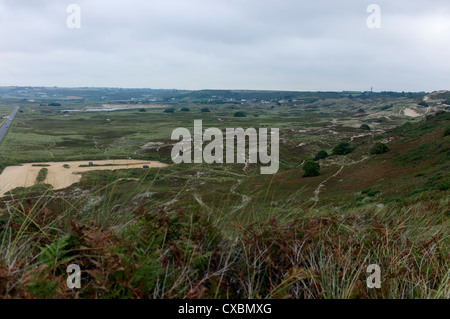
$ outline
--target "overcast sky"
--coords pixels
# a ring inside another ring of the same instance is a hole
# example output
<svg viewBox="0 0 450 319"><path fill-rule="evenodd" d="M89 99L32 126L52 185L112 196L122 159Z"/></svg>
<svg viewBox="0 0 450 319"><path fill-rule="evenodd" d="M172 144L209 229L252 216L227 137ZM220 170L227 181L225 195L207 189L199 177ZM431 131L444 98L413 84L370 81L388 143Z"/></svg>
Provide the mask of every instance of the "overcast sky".
<svg viewBox="0 0 450 319"><path fill-rule="evenodd" d="M398 0L392 1L340 0L305 1L297 0L72 0L0 0L0 85L133 87L195 89L265 89L288 90L369 90L372 85L375 91L431 91L450 88L450 0ZM67 28L67 5L77 3L81 9L81 28ZM373 3L381 7L381 28L370 29L367 25L367 6Z"/></svg>

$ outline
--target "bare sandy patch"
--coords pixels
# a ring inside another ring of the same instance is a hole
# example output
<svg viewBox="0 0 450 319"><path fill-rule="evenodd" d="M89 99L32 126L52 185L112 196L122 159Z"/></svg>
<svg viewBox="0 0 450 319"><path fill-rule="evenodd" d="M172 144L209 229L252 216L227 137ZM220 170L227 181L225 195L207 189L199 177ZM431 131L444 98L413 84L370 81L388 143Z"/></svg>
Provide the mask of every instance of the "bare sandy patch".
<svg viewBox="0 0 450 319"><path fill-rule="evenodd" d="M32 166L35 165L45 165L48 170L47 176L43 183L52 185L53 189L63 189L81 180L81 173L94 170L111 170L137 168L143 168L143 165L147 165L151 168L158 167L166 167L167 164L155 161L131 160L100 160L92 162L95 165L109 165L107 166L92 166L80 167L80 165L88 165L90 161L73 161L59 162L37 163L27 163L20 166L12 166L6 167L0 176L0 196L4 196L9 191L18 187L29 187L35 185L37 175L44 166ZM69 168L64 167L65 164L69 165Z"/></svg>
<svg viewBox="0 0 450 319"><path fill-rule="evenodd" d="M421 115L419 114L415 111L414 110L409 108L405 108L403 111L403 112L406 116L413 117L418 117Z"/></svg>

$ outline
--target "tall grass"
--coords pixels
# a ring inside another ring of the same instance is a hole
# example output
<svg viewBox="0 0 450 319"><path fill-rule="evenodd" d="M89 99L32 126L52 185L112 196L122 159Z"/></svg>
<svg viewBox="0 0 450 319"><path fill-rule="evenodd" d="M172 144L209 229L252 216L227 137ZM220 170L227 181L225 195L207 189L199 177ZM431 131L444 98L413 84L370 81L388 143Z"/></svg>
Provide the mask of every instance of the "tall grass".
<svg viewBox="0 0 450 319"><path fill-rule="evenodd" d="M419 201L408 205L392 204L381 209L375 206L351 208L339 213L320 208L310 211L289 200L263 215L254 212L244 217L238 210L233 213L235 201L217 200L221 204L213 207L167 205L168 198L137 197L135 192L124 191L125 181L116 178L102 179L91 192L72 190L72 197L50 190L39 196L26 195L6 201L0 213L0 297L7 298L220 298L450 298L448 245L449 239L448 196L428 201ZM83 273L81 290L73 291L66 287L66 267L72 263L79 264ZM378 264L381 268L381 289L366 288L366 269L369 264ZM151 184L139 185L144 193L151 193L159 174L148 174Z"/></svg>

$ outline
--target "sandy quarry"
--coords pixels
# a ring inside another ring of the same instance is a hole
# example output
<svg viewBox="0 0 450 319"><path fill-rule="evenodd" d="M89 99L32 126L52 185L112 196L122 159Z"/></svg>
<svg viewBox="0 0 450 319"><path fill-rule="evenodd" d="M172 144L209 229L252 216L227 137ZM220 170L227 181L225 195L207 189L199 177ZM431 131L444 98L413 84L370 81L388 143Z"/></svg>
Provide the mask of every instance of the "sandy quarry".
<svg viewBox="0 0 450 319"><path fill-rule="evenodd" d="M118 169L141 168L145 165L151 167L165 167L167 164L155 161L131 160L100 160L92 162L95 165L114 165L110 166L100 166L78 167L81 165L88 165L90 161L73 161L59 162L37 163L27 163L20 166L12 166L6 167L0 176L0 196L4 196L9 191L17 187L29 187L34 185L39 171L44 167L40 166L33 166L33 164L44 164L50 166L45 166L48 170L48 174L43 183L52 185L54 189L63 189L81 180L81 173L94 170L113 170ZM64 164L70 165L65 169Z"/></svg>

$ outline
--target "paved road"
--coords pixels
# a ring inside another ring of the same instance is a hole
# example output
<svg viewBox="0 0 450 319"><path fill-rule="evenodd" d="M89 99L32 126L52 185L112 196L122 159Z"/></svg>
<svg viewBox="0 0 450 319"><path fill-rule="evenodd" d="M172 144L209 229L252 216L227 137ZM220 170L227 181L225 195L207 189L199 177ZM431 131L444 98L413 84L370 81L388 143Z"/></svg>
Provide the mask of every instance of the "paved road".
<svg viewBox="0 0 450 319"><path fill-rule="evenodd" d="M12 112L9 117L0 128L0 142L2 141L8 130L18 111L19 110L19 106L16 106Z"/></svg>

